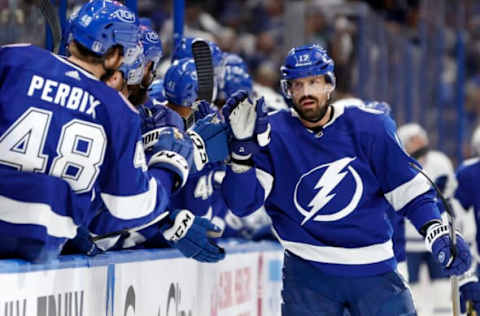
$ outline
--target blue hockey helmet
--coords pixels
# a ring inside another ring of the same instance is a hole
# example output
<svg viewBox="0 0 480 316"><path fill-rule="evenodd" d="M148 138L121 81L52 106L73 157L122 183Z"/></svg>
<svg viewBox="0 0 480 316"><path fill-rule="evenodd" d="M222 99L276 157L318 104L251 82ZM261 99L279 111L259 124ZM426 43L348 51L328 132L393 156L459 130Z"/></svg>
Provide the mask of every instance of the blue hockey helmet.
<svg viewBox="0 0 480 316"><path fill-rule="evenodd" d="M248 72L248 68L246 64L243 59L239 56L235 54L229 53L223 53L223 58L221 75L219 77L219 97L224 100L229 98L232 94L239 90L244 90L251 94L252 94L253 86L252 78Z"/></svg>
<svg viewBox="0 0 480 316"><path fill-rule="evenodd" d="M143 45L145 58L146 63L153 62L153 71L157 68L161 58L163 54L162 45L159 35L150 27L146 25L141 25L140 27L141 37L141 41Z"/></svg>
<svg viewBox="0 0 480 316"><path fill-rule="evenodd" d="M166 99L171 103L180 106L190 107L197 99L198 95L198 83L196 67L193 58L185 58L174 61L167 71L164 78L164 84Z"/></svg>
<svg viewBox="0 0 480 316"><path fill-rule="evenodd" d="M146 63L144 53L138 55L137 59L132 63L128 64L124 63L118 68L123 74L124 79L128 85L137 85L141 84L144 76L145 71L145 65Z"/></svg>
<svg viewBox="0 0 480 316"><path fill-rule="evenodd" d="M334 62L328 55L326 50L317 44L305 45L291 49L286 57L284 65L281 66L281 85L283 94L287 99L291 97L288 87L288 81L295 79L307 77L311 76L324 75L328 83L330 83L335 88Z"/></svg>
<svg viewBox="0 0 480 316"><path fill-rule="evenodd" d="M162 102L166 101L165 91L164 84L164 80L162 79L155 79L149 87L147 91L150 98L156 99L157 101Z"/></svg>
<svg viewBox="0 0 480 316"><path fill-rule="evenodd" d="M151 29L155 28L154 27L154 25L152 19L151 19L147 17L140 17L139 20L140 25L146 26Z"/></svg>
<svg viewBox="0 0 480 316"><path fill-rule="evenodd" d="M116 1L102 0L95 0L85 4L78 12L72 20L70 27L72 38L92 52L100 56L104 55L113 46L118 45L123 48L124 63L128 64L133 63L141 52L139 41L140 37L138 20L134 13L130 11L127 7Z"/></svg>

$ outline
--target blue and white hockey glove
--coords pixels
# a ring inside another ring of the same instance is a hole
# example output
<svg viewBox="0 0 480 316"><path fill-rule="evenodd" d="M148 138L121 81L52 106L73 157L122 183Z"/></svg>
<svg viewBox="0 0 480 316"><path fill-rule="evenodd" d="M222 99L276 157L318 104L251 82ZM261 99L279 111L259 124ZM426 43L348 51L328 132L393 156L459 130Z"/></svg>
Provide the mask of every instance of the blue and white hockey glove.
<svg viewBox="0 0 480 316"><path fill-rule="evenodd" d="M457 239L456 250L455 248L456 254L454 257L451 252L451 240L449 234L449 226L441 223L434 223L429 226L426 233L425 243L427 248L441 265L447 275L460 275L466 272L470 267L472 259L468 246L459 232L456 232Z"/></svg>
<svg viewBox="0 0 480 316"><path fill-rule="evenodd" d="M155 140L145 145L149 168L162 168L170 170L177 175L178 180L174 187L174 190L178 189L184 186L187 180L189 172L193 162L193 146L192 141L188 135L179 131L178 129L171 127L163 127L149 132L151 136L147 138Z"/></svg>
<svg viewBox="0 0 480 316"><path fill-rule="evenodd" d="M465 284L460 287L460 301L461 313L466 313L466 305L467 301L470 301L473 305L474 310L478 312L480 311L480 284L477 280L477 282L470 282Z"/></svg>
<svg viewBox="0 0 480 316"><path fill-rule="evenodd" d="M215 113L215 109L213 108L212 107L210 103L204 100L200 100L193 103L192 107L194 111L194 118L196 123L205 117L210 114Z"/></svg>
<svg viewBox="0 0 480 316"><path fill-rule="evenodd" d="M255 106L250 99L246 91L240 90L234 94L227 100L222 112L231 133L230 147L232 156L232 159L239 161L246 161L250 159L252 154L258 151L260 147L264 147L268 145L270 141L270 126L268 122L264 99L263 97L257 100Z"/></svg>
<svg viewBox="0 0 480 316"><path fill-rule="evenodd" d="M194 216L189 210L175 210L169 214L170 222L161 226L164 238L174 247L178 249L185 256L201 262L216 262L224 259L225 255L224 249L216 245L209 237L211 235L216 237L222 230L208 220L204 218Z"/></svg>
<svg viewBox="0 0 480 316"><path fill-rule="evenodd" d="M183 122L180 116L166 108L165 106L159 104L149 107L143 105L138 108L141 119L141 129L142 135L158 128L169 126L179 128L177 129L183 130Z"/></svg>
<svg viewBox="0 0 480 316"><path fill-rule="evenodd" d="M191 137L194 147L194 163L191 170L192 173L202 170L204 165L208 162L216 162L223 161L227 158L229 153L228 142L228 129L226 124L219 119L217 113L211 113L196 123L193 127L186 132Z"/></svg>

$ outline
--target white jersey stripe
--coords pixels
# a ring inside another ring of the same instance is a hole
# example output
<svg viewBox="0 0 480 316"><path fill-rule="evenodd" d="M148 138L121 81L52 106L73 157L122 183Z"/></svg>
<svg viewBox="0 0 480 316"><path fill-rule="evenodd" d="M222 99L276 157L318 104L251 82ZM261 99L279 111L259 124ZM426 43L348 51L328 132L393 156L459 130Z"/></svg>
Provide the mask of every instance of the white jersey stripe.
<svg viewBox="0 0 480 316"><path fill-rule="evenodd" d="M156 204L157 194L157 185L156 180L152 177L149 182L149 187L147 191L136 195L124 196L116 196L105 193L101 193L101 196L107 208L112 215L120 219L127 220L135 219L143 217L149 214L153 211Z"/></svg>
<svg viewBox="0 0 480 316"><path fill-rule="evenodd" d="M374 244L369 246L354 248L347 248L327 246L318 246L305 243L289 241L280 238L277 232L273 230L275 235L285 249L302 258L308 260L323 263L348 265L371 264L381 262L393 258L394 256L391 240L380 244Z"/></svg>
<svg viewBox="0 0 480 316"><path fill-rule="evenodd" d="M431 189L430 184L422 174L418 173L416 176L409 181L397 187L393 190L385 194L385 197L393 207L396 211L400 210L405 206L411 201L417 197Z"/></svg>
<svg viewBox="0 0 480 316"><path fill-rule="evenodd" d="M58 214L52 210L50 205L43 203L24 202L8 198L4 196L0 196L0 220L14 224L21 224L40 225L46 227L48 235L60 238L74 238L77 233L77 226L70 217Z"/></svg>
<svg viewBox="0 0 480 316"><path fill-rule="evenodd" d="M265 193L264 200L265 201L268 197L272 189L273 183L273 176L266 172L260 169L255 169L257 178L263 188Z"/></svg>

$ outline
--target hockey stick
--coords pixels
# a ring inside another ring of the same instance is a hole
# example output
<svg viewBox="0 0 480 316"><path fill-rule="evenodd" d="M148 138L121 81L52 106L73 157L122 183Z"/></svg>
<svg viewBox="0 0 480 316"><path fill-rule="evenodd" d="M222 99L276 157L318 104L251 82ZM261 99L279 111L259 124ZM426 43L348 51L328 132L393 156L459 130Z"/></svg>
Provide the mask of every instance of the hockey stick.
<svg viewBox="0 0 480 316"><path fill-rule="evenodd" d="M60 45L62 38L62 33L60 21L58 15L54 6L50 0L35 0L34 2L41 12L45 19L48 24L52 34L53 40L53 52L57 54L59 51Z"/></svg>
<svg viewBox="0 0 480 316"><path fill-rule="evenodd" d="M91 241L95 242L103 239L115 237L125 235L130 233L139 231L143 229L151 226L155 224L157 224L165 218L166 218L169 213L170 212L164 212L159 216L147 223L140 226L128 229L125 229L105 234L101 235L93 236ZM208 231L207 233L208 237L215 238L216 238L220 237L217 232L213 231Z"/></svg>
<svg viewBox="0 0 480 316"><path fill-rule="evenodd" d="M95 242L99 240L114 237L125 235L132 232L136 232L159 222L163 219L168 215L168 212L164 212L164 213L151 221L143 225L133 228L129 229L125 229L109 233L103 235L99 235L92 237L92 241Z"/></svg>
<svg viewBox="0 0 480 316"><path fill-rule="evenodd" d="M208 102L212 102L213 93L214 89L214 71L211 52L210 48L207 42L203 40L195 40L192 44L192 52L197 72L198 84L198 99L202 100L206 100Z"/></svg>
<svg viewBox="0 0 480 316"><path fill-rule="evenodd" d="M457 238L456 235L455 215L452 207L450 201L445 198L442 193L438 187L429 177L423 170L413 163L410 163L410 165L424 176L430 183L436 192L438 196L441 200L444 207L447 213L448 222L449 230L449 234L451 239L450 250L453 257L457 256L456 251ZM460 301L459 284L458 277L454 275L450 276L451 288L451 295L453 314L455 316L460 316Z"/></svg>

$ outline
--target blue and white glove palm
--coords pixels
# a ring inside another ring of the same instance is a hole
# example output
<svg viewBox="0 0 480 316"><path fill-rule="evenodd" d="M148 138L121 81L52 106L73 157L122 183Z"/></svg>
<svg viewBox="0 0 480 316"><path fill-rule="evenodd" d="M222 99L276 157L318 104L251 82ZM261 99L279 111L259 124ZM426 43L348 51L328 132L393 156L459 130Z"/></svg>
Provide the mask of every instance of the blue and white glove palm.
<svg viewBox="0 0 480 316"><path fill-rule="evenodd" d="M449 235L449 228L447 225L439 223L434 223L427 229L425 241L427 249L431 252L434 257L440 264L445 273L450 276L453 275L460 275L466 272L470 268L472 260L471 254L468 246L459 232L456 232L456 240L457 242L455 252L456 252L455 257L452 253L451 246L451 239Z"/></svg>
<svg viewBox="0 0 480 316"><path fill-rule="evenodd" d="M222 112L231 133L230 149L231 149L232 158L239 161L244 161L250 159L252 154L258 151L260 147L264 147L268 145L270 141L270 126L268 122L264 99L263 97L259 99L253 104L246 91L240 90L234 94L227 100Z"/></svg>
<svg viewBox="0 0 480 316"><path fill-rule="evenodd" d="M208 220L204 218L194 216L189 210L176 210L170 213L169 218L172 223L164 224L161 228L164 237L171 245L179 250L185 256L201 262L216 262L224 259L225 255L224 249L216 245L208 236L217 236L222 230Z"/></svg>
<svg viewBox="0 0 480 316"><path fill-rule="evenodd" d="M187 180L189 172L193 162L193 146L192 141L188 135L172 127L164 127L152 131L149 138L149 143L145 145L149 168L161 168L168 169L176 175L178 180L174 187L174 190L178 189L184 186Z"/></svg>
<svg viewBox="0 0 480 316"><path fill-rule="evenodd" d="M204 165L209 162L211 163L223 161L227 158L229 153L228 140L228 128L226 124L220 120L217 113L211 113L197 122L195 124L192 128L187 131L187 134L191 137L194 147L194 163L190 173L194 173L202 170Z"/></svg>

